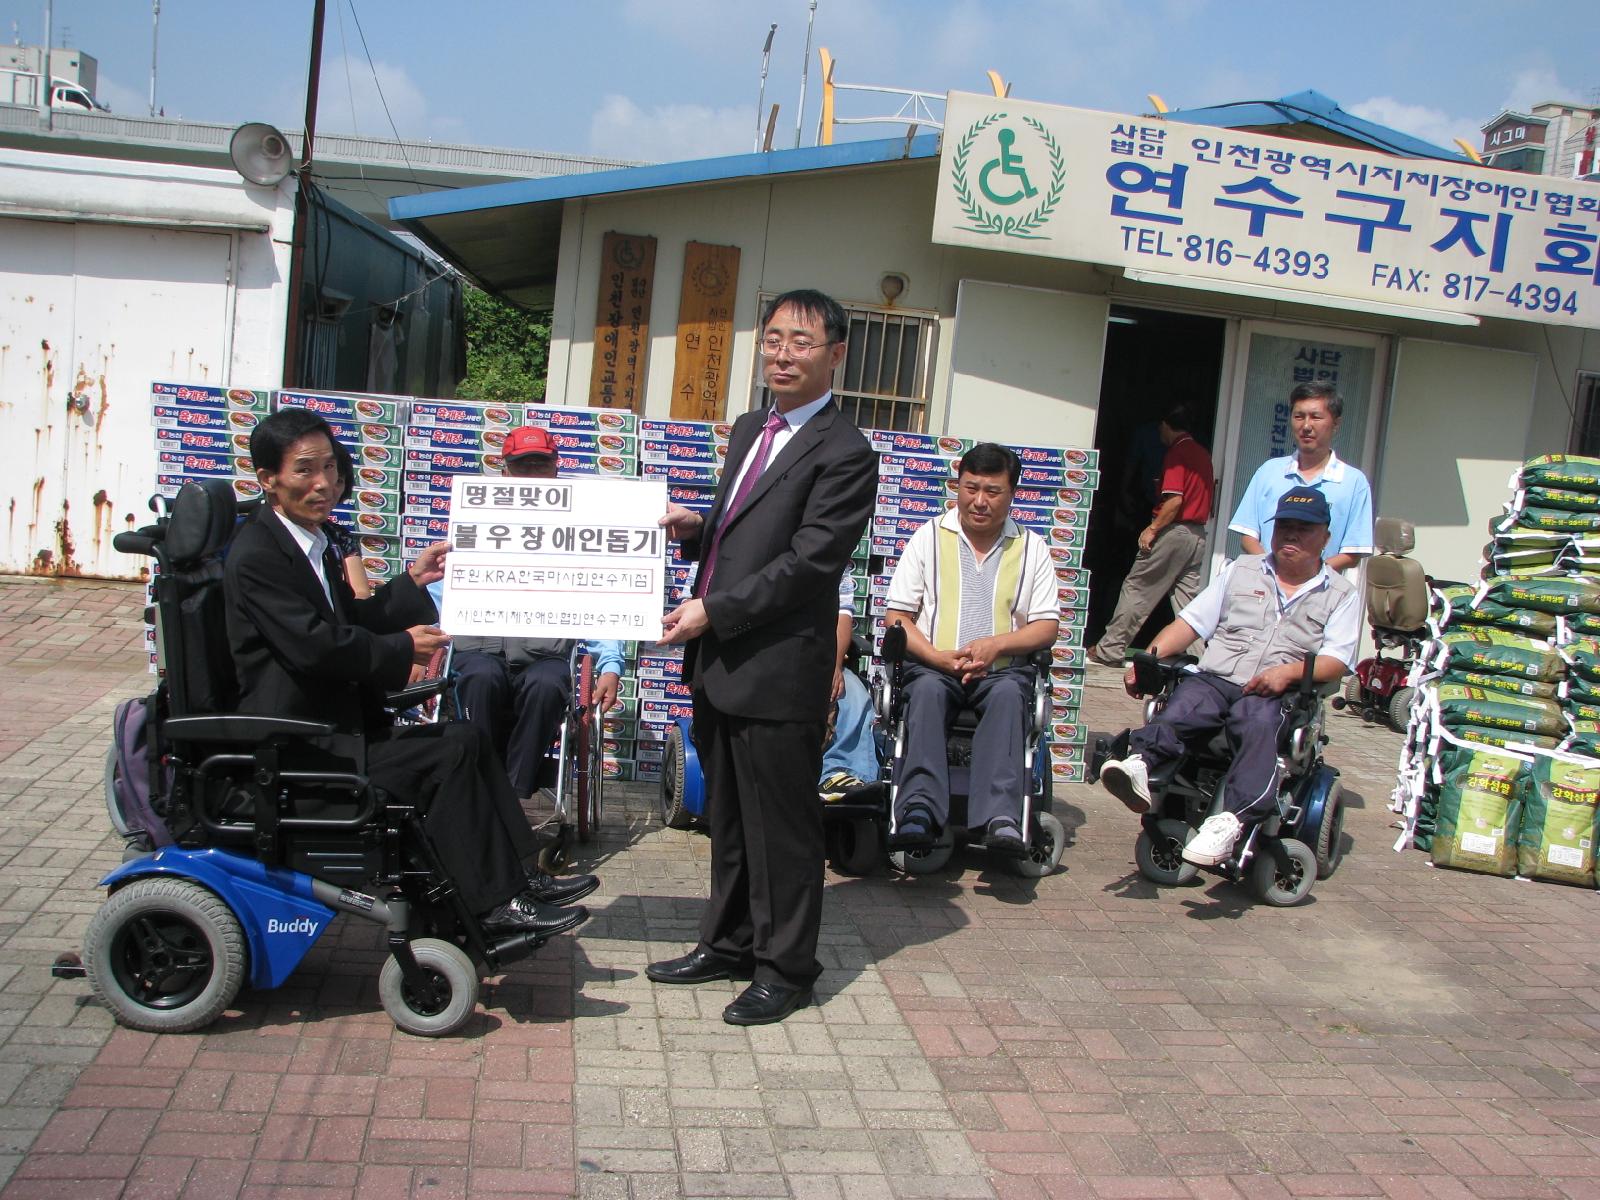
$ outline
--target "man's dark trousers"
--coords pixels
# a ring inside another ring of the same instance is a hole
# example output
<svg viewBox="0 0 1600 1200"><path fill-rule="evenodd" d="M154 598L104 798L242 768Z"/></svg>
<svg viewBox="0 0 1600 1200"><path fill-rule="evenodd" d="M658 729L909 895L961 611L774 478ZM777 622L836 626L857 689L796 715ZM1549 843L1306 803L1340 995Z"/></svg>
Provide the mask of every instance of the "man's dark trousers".
<svg viewBox="0 0 1600 1200"><path fill-rule="evenodd" d="M824 840L821 807L815 782L820 770L825 722L767 721L739 717L717 710L702 694L695 697L693 734L707 788L706 813L713 853L711 892L700 924L700 945L727 958L746 959L755 946L754 982L807 987L821 971L816 955L823 891Z"/></svg>
<svg viewBox="0 0 1600 1200"><path fill-rule="evenodd" d="M1216 675L1201 673L1183 678L1153 722L1130 733L1130 747L1142 757L1152 774L1183 756L1185 742L1208 738L1224 728L1236 752L1223 782L1223 808L1244 820L1261 818L1272 812L1279 778L1277 747L1286 717L1283 696L1244 695L1240 686Z"/></svg>
<svg viewBox="0 0 1600 1200"><path fill-rule="evenodd" d="M518 668L511 667L503 654L471 649L456 656L451 665L457 675L456 691L468 720L484 729L498 753L504 759L512 790L520 800L533 796L543 760L558 731L572 694L569 662L553 656L535 658Z"/></svg>
<svg viewBox="0 0 1600 1200"><path fill-rule="evenodd" d="M946 745L950 723L962 708L972 706L980 715L972 740L967 809L967 827L978 830L999 816L1020 822L1022 799L1028 786L1022 771L1035 672L1031 666L1015 666L992 670L966 686L953 676L917 663L906 663L904 685L906 696L906 739L897 788L896 809L903 815L911 804L922 804L941 828L949 818L949 787Z"/></svg>

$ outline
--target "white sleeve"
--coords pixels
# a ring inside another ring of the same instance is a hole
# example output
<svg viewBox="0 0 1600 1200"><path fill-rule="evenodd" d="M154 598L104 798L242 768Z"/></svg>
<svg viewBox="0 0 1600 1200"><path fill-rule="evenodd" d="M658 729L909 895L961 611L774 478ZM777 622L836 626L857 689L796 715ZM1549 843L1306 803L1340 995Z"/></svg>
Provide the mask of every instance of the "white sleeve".
<svg viewBox="0 0 1600 1200"><path fill-rule="evenodd" d="M894 570L886 603L886 608L915 615L920 613L924 606L925 561L930 553L930 544L934 536L934 520L930 520L913 534Z"/></svg>
<svg viewBox="0 0 1600 1200"><path fill-rule="evenodd" d="M838 614L844 616L854 617L855 585L852 571L848 567L841 575L838 591Z"/></svg>
<svg viewBox="0 0 1600 1200"><path fill-rule="evenodd" d="M1031 565L1030 588L1026 610L1026 621L1060 620L1060 609L1057 582L1047 543L1037 535L1028 530L1025 535L1028 558Z"/></svg>
<svg viewBox="0 0 1600 1200"><path fill-rule="evenodd" d="M1357 646L1361 629L1362 609L1360 593L1352 588L1330 616L1324 630L1324 641L1319 653L1341 659L1351 671L1356 667Z"/></svg>
<svg viewBox="0 0 1600 1200"><path fill-rule="evenodd" d="M1229 560L1200 594L1178 614L1179 618L1187 623L1201 640L1209 640L1220 622L1227 581L1237 560Z"/></svg>

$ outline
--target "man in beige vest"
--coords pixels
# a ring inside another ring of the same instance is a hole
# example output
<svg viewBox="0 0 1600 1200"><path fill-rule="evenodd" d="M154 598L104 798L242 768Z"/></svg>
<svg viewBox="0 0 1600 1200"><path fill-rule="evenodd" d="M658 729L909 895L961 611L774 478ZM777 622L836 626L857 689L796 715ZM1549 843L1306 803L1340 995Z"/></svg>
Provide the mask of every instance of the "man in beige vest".
<svg viewBox="0 0 1600 1200"><path fill-rule="evenodd" d="M1033 674L1025 656L1054 643L1059 617L1056 582L1046 543L1008 516L1020 471L1018 456L1006 447L983 442L967 452L958 465L957 508L917 529L895 569L887 601L887 624L903 626L907 636L906 735L897 782L895 832L888 841L891 850L931 847L950 814L946 735L954 715L969 704L980 714L973 740L967 820L989 849L1018 856L1025 852L1024 831L1020 827L1021 803L1027 784L1022 772Z"/></svg>
<svg viewBox="0 0 1600 1200"><path fill-rule="evenodd" d="M1209 816L1182 853L1185 861L1211 867L1228 859L1246 824L1271 812L1279 783L1278 741L1286 714L1282 696L1302 675L1304 654L1316 651L1314 678L1319 683L1335 682L1353 668L1362 610L1353 587L1321 561L1329 536L1330 507L1321 490L1295 486L1281 496L1273 514L1272 553L1236 558L1152 641L1149 651L1158 658L1181 653L1198 638L1208 643L1195 673L1183 680L1151 723L1130 733L1130 756L1102 767L1101 784L1134 812L1143 814L1151 806L1150 776L1180 759L1187 743L1226 730L1236 753L1221 784L1222 810ZM1130 696L1137 693L1131 665L1123 678Z"/></svg>

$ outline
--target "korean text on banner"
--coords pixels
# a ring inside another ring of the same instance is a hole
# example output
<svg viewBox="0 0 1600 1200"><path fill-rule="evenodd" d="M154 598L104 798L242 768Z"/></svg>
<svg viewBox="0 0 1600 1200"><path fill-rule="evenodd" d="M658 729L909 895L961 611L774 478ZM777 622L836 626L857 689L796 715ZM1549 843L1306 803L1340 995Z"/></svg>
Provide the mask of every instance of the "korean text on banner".
<svg viewBox="0 0 1600 1200"><path fill-rule="evenodd" d="M458 475L453 479L441 625L451 635L654 640L660 638L666 540L657 520L666 510L665 483L581 477L543 480Z"/></svg>
<svg viewBox="0 0 1600 1200"><path fill-rule="evenodd" d="M1587 327L1600 326L1600 184L1507 172L1455 161L1409 158L1148 117L1136 117L953 92L948 97L933 232L935 242L1140 269L1201 280L1225 281L1430 310Z"/></svg>

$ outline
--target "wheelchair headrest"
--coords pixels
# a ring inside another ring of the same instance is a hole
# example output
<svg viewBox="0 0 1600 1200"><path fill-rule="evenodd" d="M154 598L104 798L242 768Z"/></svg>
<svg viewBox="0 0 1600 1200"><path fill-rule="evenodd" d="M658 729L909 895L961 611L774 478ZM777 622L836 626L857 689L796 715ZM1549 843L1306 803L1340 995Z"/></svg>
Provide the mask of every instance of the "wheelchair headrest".
<svg viewBox="0 0 1600 1200"><path fill-rule="evenodd" d="M231 480L222 477L187 481L174 499L163 542L167 562L173 567L187 568L220 551L227 543L235 526L237 504Z"/></svg>
<svg viewBox="0 0 1600 1200"><path fill-rule="evenodd" d="M1381 517L1374 522L1374 540L1377 553L1391 555L1404 555L1415 549L1415 533L1413 523L1397 518Z"/></svg>

